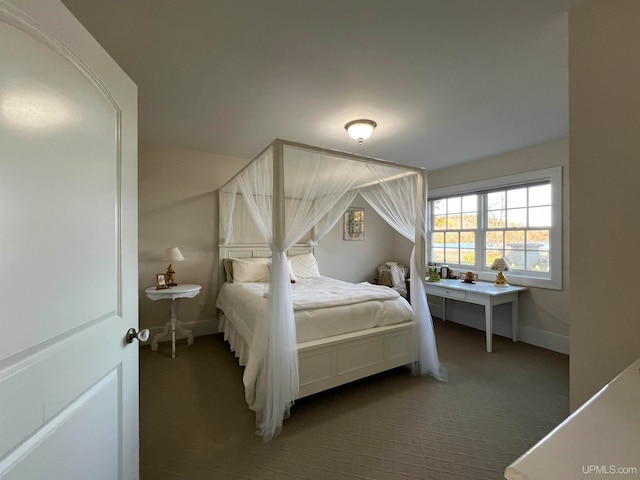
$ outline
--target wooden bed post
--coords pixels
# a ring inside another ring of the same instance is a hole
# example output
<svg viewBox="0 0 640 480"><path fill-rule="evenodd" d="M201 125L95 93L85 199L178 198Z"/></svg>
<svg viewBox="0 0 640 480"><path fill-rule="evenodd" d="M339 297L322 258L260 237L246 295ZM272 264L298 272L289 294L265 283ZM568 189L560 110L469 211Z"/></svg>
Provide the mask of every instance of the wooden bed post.
<svg viewBox="0 0 640 480"><path fill-rule="evenodd" d="M424 280L425 275L426 255L426 245L424 236L426 233L426 207L427 191L426 187L425 170L419 172L417 177L416 214L415 253L415 259L418 273L421 280Z"/></svg>
<svg viewBox="0 0 640 480"><path fill-rule="evenodd" d="M273 242L279 249L284 244L285 228L284 180L284 148L283 144L279 139L273 142L273 210L272 214Z"/></svg>

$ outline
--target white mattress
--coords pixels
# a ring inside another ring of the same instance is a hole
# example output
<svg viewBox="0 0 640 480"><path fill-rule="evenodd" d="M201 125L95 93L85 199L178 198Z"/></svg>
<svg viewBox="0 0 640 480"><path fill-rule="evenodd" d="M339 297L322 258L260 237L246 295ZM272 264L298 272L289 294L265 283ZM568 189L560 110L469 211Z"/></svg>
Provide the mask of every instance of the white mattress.
<svg viewBox="0 0 640 480"><path fill-rule="evenodd" d="M300 278L292 287L298 344L342 334L405 322L412 320L413 312L408 302L393 290L387 287L367 284L353 284L325 277ZM233 324L237 333L250 345L256 319L260 319L267 302L265 295L268 288L268 283L224 283L220 291L216 305ZM312 305L324 298L333 305L319 308L296 308L296 304L303 305ZM363 293L365 301L359 301L357 296ZM345 293L338 299L338 291ZM315 291L319 292L317 296L313 296Z"/></svg>

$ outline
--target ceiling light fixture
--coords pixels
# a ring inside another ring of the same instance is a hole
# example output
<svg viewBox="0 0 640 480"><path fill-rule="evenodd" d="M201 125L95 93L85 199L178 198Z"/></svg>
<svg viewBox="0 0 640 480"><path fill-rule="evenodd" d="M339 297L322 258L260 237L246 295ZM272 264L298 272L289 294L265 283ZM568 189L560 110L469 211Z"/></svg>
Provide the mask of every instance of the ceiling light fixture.
<svg viewBox="0 0 640 480"><path fill-rule="evenodd" d="M376 127L377 123L371 120L365 119L359 119L348 122L345 126L345 128L350 136L354 139L358 141L359 144L362 144L363 140L369 138Z"/></svg>

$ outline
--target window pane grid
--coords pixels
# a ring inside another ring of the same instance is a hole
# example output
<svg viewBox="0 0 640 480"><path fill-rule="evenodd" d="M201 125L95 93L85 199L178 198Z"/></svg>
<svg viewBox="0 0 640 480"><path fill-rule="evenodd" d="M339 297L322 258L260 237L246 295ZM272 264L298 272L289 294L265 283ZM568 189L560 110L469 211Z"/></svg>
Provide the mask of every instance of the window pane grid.
<svg viewBox="0 0 640 480"><path fill-rule="evenodd" d="M457 196L437 200L432 202L433 221L432 228L441 232L442 237L431 236L431 261L462 267L474 267L478 269L489 269L495 258L505 258L511 270L526 272L530 274L550 274L549 255L551 248L550 242L552 209L550 183L500 189L481 194Z"/></svg>
<svg viewBox="0 0 640 480"><path fill-rule="evenodd" d="M445 263L453 265L463 265L467 267L474 267L476 263L478 245L476 241L478 228L478 195L473 195L454 196L431 201L432 223L433 232L430 238L430 261L438 263Z"/></svg>

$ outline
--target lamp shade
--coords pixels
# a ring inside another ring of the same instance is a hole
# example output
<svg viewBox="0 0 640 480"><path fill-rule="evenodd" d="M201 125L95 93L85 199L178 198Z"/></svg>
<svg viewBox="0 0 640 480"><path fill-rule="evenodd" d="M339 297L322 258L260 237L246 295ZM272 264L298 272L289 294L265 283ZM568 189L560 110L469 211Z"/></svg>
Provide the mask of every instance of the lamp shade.
<svg viewBox="0 0 640 480"><path fill-rule="evenodd" d="M501 271L505 271L509 270L509 267L506 262L503 258L495 258L490 268L493 270Z"/></svg>
<svg viewBox="0 0 640 480"><path fill-rule="evenodd" d="M377 125L375 121L364 119L360 119L349 122L344 126L350 136L361 144L363 140L365 140L370 137Z"/></svg>
<svg viewBox="0 0 640 480"><path fill-rule="evenodd" d="M167 261L181 261L185 260L184 256L183 256L178 247L170 247L165 249L165 251L163 259Z"/></svg>

